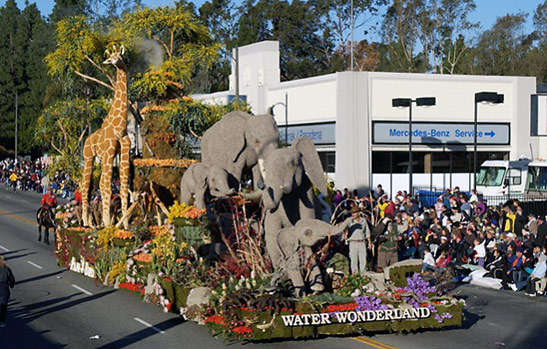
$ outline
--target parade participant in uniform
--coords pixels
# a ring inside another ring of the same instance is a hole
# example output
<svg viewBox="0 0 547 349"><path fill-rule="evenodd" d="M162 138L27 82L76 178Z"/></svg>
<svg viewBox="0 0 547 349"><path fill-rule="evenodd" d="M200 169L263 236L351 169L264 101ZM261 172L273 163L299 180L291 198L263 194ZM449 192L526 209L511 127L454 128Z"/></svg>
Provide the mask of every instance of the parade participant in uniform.
<svg viewBox="0 0 547 349"><path fill-rule="evenodd" d="M361 211L358 206L353 206L350 211L352 217L348 219L347 227L344 233L344 240L346 240L349 245L349 253L351 272L353 273L360 272L363 276L366 271L367 249L367 245L372 248L370 232L366 219L361 215Z"/></svg>
<svg viewBox="0 0 547 349"><path fill-rule="evenodd" d="M51 186L48 186L47 191L42 197L41 202L41 206L37 213L38 219L41 219L43 214L49 210L49 209L56 208L57 204L57 200L53 190Z"/></svg>
<svg viewBox="0 0 547 349"><path fill-rule="evenodd" d="M42 208L46 210L50 209L51 208L55 208L57 205L57 200L52 188L48 186L48 192L42 196L41 203Z"/></svg>

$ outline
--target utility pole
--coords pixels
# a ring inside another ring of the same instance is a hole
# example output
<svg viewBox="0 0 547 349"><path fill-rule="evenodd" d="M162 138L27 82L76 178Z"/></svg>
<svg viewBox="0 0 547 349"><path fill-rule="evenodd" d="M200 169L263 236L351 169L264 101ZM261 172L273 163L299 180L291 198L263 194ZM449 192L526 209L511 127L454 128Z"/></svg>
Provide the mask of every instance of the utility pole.
<svg viewBox="0 0 547 349"><path fill-rule="evenodd" d="M16 90L15 95L15 162L17 162L18 148L18 93Z"/></svg>
<svg viewBox="0 0 547 349"><path fill-rule="evenodd" d="M239 94L239 48L240 47L236 46L235 51L235 98L237 103L239 104L239 99L240 101Z"/></svg>
<svg viewBox="0 0 547 349"><path fill-rule="evenodd" d="M350 71L352 71L353 73L354 67L354 15L353 0L351 0L351 7L350 11L351 21L351 34L350 53Z"/></svg>

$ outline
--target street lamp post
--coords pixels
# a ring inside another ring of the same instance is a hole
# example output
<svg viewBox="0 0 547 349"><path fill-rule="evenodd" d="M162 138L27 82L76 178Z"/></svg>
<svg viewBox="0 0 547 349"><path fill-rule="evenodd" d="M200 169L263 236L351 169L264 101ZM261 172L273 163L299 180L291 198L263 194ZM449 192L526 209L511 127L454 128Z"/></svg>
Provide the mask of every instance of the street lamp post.
<svg viewBox="0 0 547 349"><path fill-rule="evenodd" d="M436 97L421 97L416 99L406 98L398 98L392 99L392 107L408 107L409 109L409 159L409 193L412 197L413 193L413 169L412 146L412 103L416 103L417 106L432 106L436 105Z"/></svg>
<svg viewBox="0 0 547 349"><path fill-rule="evenodd" d="M474 140L473 171L474 175L473 186L474 191L476 192L477 180L477 145L478 123L478 103L482 103L501 104L504 102L504 95L493 92L479 92L475 93L474 114Z"/></svg>
<svg viewBox="0 0 547 349"><path fill-rule="evenodd" d="M285 93L285 102L278 102L274 104L268 108L268 113L273 116L274 116L274 110L275 106L279 105L283 105L285 108L285 144L288 148L288 93Z"/></svg>

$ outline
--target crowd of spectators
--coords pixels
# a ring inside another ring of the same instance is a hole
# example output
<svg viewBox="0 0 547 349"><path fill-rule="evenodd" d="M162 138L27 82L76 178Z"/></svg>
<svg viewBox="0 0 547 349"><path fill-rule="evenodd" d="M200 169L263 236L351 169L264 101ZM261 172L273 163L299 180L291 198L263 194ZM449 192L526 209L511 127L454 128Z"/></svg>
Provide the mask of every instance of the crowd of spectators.
<svg viewBox="0 0 547 349"><path fill-rule="evenodd" d="M34 191L40 193L45 193L48 187L52 188L54 194L63 198L72 198L77 185L73 179L68 175L62 172L56 172L52 177L47 173L45 164L39 159L35 161L26 161L24 160L15 162L13 159L5 159L0 162L0 183L6 187L14 191L18 190L25 191Z"/></svg>
<svg viewBox="0 0 547 349"><path fill-rule="evenodd" d="M362 215L369 222L371 239L374 243L369 247L368 260L369 270L379 271L395 262L411 258L421 259L424 273L446 273L459 280L471 272L484 269L487 277L499 279L504 289L517 291L524 290L527 295L544 295L546 280L546 247L547 227L544 214L537 216L524 212L522 204L517 200L510 200L501 205L489 206L474 191L462 192L456 187L452 190L447 190L433 200L434 204L426 205L417 201L405 192L399 192L391 199L387 195L379 184L376 191L362 197L347 189L335 191L334 201L336 222L343 221L358 209Z"/></svg>

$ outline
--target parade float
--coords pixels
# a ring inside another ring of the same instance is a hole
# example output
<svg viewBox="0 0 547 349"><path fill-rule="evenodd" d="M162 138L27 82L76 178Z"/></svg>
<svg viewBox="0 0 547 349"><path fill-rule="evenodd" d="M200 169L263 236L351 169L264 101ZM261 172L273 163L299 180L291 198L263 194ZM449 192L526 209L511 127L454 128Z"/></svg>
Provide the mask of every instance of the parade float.
<svg viewBox="0 0 547 349"><path fill-rule="evenodd" d="M76 47L85 57L69 66L79 68L88 60L108 78L114 97L100 127L84 139L81 183L82 205L71 203L58 208L55 253L59 265L113 287L130 292L145 301L207 327L213 335L227 339L256 340L309 338L330 335L345 335L390 331L403 332L461 326L464 304L420 276L421 263L395 265L380 273L350 274L347 254L340 239L344 227L317 220L321 215L317 193L328 199L329 192L323 170L313 142L308 139L296 139L289 145L280 144L276 121L271 115L250 116L247 106L237 103L222 107L206 105L183 95L185 79L174 81L177 76L192 73L198 66L180 68L195 56L207 57L209 40L196 22L173 9L159 8L128 15L126 24L156 40L150 33L156 25L163 34L165 24L174 35L190 23L197 28L196 35L182 35L203 39L203 45L177 49L163 42L169 60L137 76L133 94L128 92L128 67L124 61L125 49L117 41L121 35L118 31L103 63L109 70L100 65L102 36L89 35L93 40L80 39L90 31L81 20L63 21L58 27L59 47L48 60L52 71L65 72L65 55ZM133 104L128 101L129 96L153 96L136 114L141 116L142 152L138 158L130 155L131 141L127 132L127 117ZM77 159L76 152L84 131L74 145L60 153L64 159ZM61 139L71 139L60 120L43 119L45 125L59 126ZM119 176L119 195L114 199L111 185ZM52 117L62 117L64 113L50 113Z"/></svg>
<svg viewBox="0 0 547 349"><path fill-rule="evenodd" d="M57 213L56 254L59 265L113 287L133 293L144 301L158 305L165 312L173 312L190 321L207 326L211 334L229 340L259 340L309 338L331 335L350 335L388 331L403 332L461 326L464 302L448 295L420 276L421 263L401 263L386 269L383 273L349 274L347 257L335 243L340 237L341 226L323 222L306 212L297 212L301 219L288 226L276 217L286 197L294 200L309 198L312 202L316 191L325 191L326 183L322 172L317 170L318 157L309 141L303 139L295 142L291 147L270 149L262 168L258 164L252 181L260 182L263 189L243 188L227 190L218 189L229 185L234 168L219 169L218 149L213 164L183 159L137 159L133 161L139 184L126 208L113 216L109 225L101 217L100 202L89 202L91 222L84 228L83 208L73 203L60 207ZM179 183L157 183L152 173L157 169L183 172L183 176L173 176ZM261 119L276 130L272 116L251 116L241 112L231 112L221 120L250 117L253 122ZM178 200L161 198L157 188L163 187L179 189ZM201 148L210 146L207 137L208 130L201 140ZM286 210L283 214L290 218L294 212ZM276 175L276 168L288 176ZM286 186L280 179L288 180L292 185ZM274 190L287 187L287 193ZM219 121L216 127L224 125Z"/></svg>

